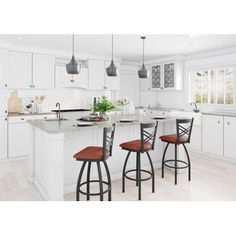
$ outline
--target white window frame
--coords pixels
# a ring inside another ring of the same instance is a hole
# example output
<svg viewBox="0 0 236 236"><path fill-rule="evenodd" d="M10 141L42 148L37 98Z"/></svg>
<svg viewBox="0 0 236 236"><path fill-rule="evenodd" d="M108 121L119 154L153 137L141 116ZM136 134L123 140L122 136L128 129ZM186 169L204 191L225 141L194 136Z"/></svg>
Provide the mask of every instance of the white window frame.
<svg viewBox="0 0 236 236"><path fill-rule="evenodd" d="M217 69L221 69L232 68L233 78L233 103L231 104L208 104L199 103L197 104L199 108L205 108L224 109L235 109L236 107L236 65L234 64L215 64L215 65L195 66L185 68L185 80L184 78L185 84L184 82L185 88L185 106L188 107L191 101L189 101L189 92L190 87L189 80L189 73L196 71L212 70Z"/></svg>

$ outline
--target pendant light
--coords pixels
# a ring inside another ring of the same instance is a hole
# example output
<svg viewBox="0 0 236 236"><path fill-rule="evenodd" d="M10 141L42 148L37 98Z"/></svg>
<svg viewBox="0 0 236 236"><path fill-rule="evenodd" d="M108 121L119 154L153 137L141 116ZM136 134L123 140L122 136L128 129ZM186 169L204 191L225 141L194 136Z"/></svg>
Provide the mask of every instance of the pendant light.
<svg viewBox="0 0 236 236"><path fill-rule="evenodd" d="M141 38L143 41L143 63L141 68L142 69L138 71L138 74L139 78L148 78L149 74L149 70L148 72L147 70L144 63L144 41L146 38L147 37L143 36Z"/></svg>
<svg viewBox="0 0 236 236"><path fill-rule="evenodd" d="M79 74L78 68L78 64L75 59L74 54L74 35L72 35L72 58L70 62L70 64L69 62L66 66L67 73L73 75L75 74Z"/></svg>
<svg viewBox="0 0 236 236"><path fill-rule="evenodd" d="M113 58L113 33L112 35L112 58L110 66L106 68L106 72L108 76L116 77L118 74L118 70L114 63Z"/></svg>

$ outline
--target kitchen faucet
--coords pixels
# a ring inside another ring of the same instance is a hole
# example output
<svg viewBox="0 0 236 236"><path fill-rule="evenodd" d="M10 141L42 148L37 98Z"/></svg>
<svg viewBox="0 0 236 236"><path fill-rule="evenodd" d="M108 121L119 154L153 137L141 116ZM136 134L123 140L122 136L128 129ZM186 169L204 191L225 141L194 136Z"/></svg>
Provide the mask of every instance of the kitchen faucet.
<svg viewBox="0 0 236 236"><path fill-rule="evenodd" d="M59 110L57 114L59 123L61 120L61 106L59 102L57 102L56 105L56 107L59 107Z"/></svg>
<svg viewBox="0 0 236 236"><path fill-rule="evenodd" d="M195 107L196 108L192 110L196 113L198 113L200 110L198 108L196 103L195 102L191 102L190 106L191 105L194 105Z"/></svg>

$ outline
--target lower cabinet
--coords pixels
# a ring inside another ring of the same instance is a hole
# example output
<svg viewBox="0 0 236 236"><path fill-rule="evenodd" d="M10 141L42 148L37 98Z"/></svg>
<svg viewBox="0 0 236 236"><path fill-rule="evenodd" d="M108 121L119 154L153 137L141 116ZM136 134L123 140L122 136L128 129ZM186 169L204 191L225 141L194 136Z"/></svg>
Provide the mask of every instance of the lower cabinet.
<svg viewBox="0 0 236 236"><path fill-rule="evenodd" d="M29 133L30 135L29 129L29 125L25 119L26 118L20 118L20 119L12 121L11 122L11 118L9 122L8 133L8 157L11 158L17 157L21 157L29 155L30 146Z"/></svg>
<svg viewBox="0 0 236 236"><path fill-rule="evenodd" d="M56 118L56 115L52 114L53 115L43 115L25 116L9 117L8 120L8 158L15 158L26 157L29 155L31 146L32 144L30 138L30 124L26 121L34 119L41 119Z"/></svg>
<svg viewBox="0 0 236 236"><path fill-rule="evenodd" d="M0 136L0 159L6 159L7 157L7 118L5 117L0 117L0 131L1 129Z"/></svg>
<svg viewBox="0 0 236 236"><path fill-rule="evenodd" d="M202 115L202 151L205 152L218 155L223 157L223 144L224 134L223 127L224 129L223 120L223 116L206 115Z"/></svg>
<svg viewBox="0 0 236 236"><path fill-rule="evenodd" d="M227 157L236 159L236 147L235 143L236 125L236 117L224 117L224 156Z"/></svg>

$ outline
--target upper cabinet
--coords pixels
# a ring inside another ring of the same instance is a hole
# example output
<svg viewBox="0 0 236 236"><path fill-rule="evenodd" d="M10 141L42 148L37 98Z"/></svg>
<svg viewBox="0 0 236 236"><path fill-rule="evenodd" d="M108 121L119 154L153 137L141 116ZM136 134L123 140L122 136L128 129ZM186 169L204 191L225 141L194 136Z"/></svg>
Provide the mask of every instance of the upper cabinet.
<svg viewBox="0 0 236 236"><path fill-rule="evenodd" d="M6 50L4 50L0 49L0 88L3 88L7 86L6 81L5 70L6 72L5 68L6 70L5 66L6 68Z"/></svg>
<svg viewBox="0 0 236 236"><path fill-rule="evenodd" d="M54 88L54 57L49 55L37 54L28 53L24 52L8 51L7 56L6 69L6 79L7 87L11 89L50 89Z"/></svg>
<svg viewBox="0 0 236 236"><path fill-rule="evenodd" d="M62 63L57 63L55 66L55 76L56 88L63 88L68 87L79 88L88 89L88 70L87 66L84 65L82 66L78 75L69 75L66 70L66 64Z"/></svg>
<svg viewBox="0 0 236 236"><path fill-rule="evenodd" d="M146 91L149 90L161 90L181 90L183 81L182 82L183 74L183 62L181 61L173 61L171 62L167 62L154 64L147 66L147 68L150 72L149 78L147 79L140 79L140 90Z"/></svg>
<svg viewBox="0 0 236 236"><path fill-rule="evenodd" d="M7 64L6 68L7 68L6 72L7 82L7 87L13 89L27 89L32 88L32 54L30 53L19 52L13 51L8 51L7 60Z"/></svg>
<svg viewBox="0 0 236 236"><path fill-rule="evenodd" d="M49 55L37 54L33 54L33 70L32 87L36 89L53 89L54 87L54 57Z"/></svg>
<svg viewBox="0 0 236 236"><path fill-rule="evenodd" d="M110 65L110 62L101 60L97 60L93 59L91 61L90 59L88 63L89 75L89 89L92 90L120 90L120 78L119 76L115 77L111 77L107 76L106 72L106 68ZM118 68L119 68L120 64L116 62L115 63Z"/></svg>

